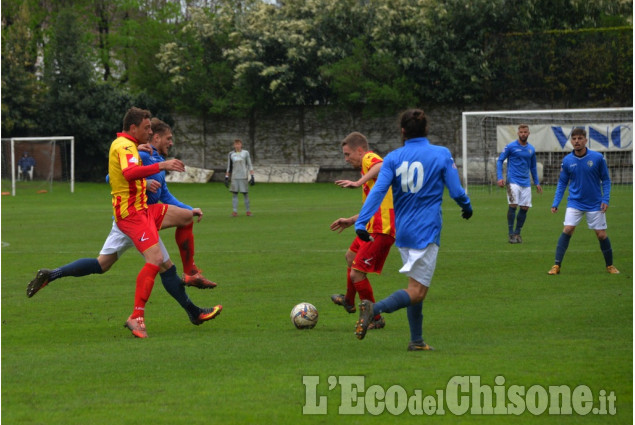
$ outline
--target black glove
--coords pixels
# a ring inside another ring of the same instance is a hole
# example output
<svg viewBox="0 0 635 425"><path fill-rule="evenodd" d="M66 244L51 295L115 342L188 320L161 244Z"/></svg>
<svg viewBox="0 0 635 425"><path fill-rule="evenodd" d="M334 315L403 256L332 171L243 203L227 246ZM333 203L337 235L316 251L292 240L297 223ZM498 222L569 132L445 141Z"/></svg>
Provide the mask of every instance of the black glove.
<svg viewBox="0 0 635 425"><path fill-rule="evenodd" d="M253 176L252 174L249 182L251 186L255 185L255 182L254 175Z"/></svg>
<svg viewBox="0 0 635 425"><path fill-rule="evenodd" d="M357 232L356 233L361 240L366 242L370 242L374 240L370 235L366 229L359 229L355 231Z"/></svg>
<svg viewBox="0 0 635 425"><path fill-rule="evenodd" d="M462 218L466 219L466 220L470 218L473 214L473 210L472 209L469 205L463 209L462 212Z"/></svg>
<svg viewBox="0 0 635 425"><path fill-rule="evenodd" d="M227 176L225 176L224 183L224 184L228 189L229 187L229 177Z"/></svg>

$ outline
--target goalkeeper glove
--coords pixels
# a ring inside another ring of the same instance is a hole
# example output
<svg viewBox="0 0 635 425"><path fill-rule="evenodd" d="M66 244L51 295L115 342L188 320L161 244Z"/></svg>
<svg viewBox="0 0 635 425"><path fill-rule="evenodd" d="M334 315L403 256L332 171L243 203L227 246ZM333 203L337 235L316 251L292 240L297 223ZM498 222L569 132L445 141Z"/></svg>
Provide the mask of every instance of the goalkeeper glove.
<svg viewBox="0 0 635 425"><path fill-rule="evenodd" d="M473 211L471 207L469 205L463 209L462 212L462 217L467 220L468 219L473 215Z"/></svg>
<svg viewBox="0 0 635 425"><path fill-rule="evenodd" d="M253 175L251 175L250 182L249 182L251 186L255 185L255 180Z"/></svg>
<svg viewBox="0 0 635 425"><path fill-rule="evenodd" d="M229 177L227 176L225 176L224 183L224 184L228 189L229 187Z"/></svg>
<svg viewBox="0 0 635 425"><path fill-rule="evenodd" d="M374 241L374 238L370 235L366 229L360 229L356 230L356 233L361 240L366 242L370 242Z"/></svg>

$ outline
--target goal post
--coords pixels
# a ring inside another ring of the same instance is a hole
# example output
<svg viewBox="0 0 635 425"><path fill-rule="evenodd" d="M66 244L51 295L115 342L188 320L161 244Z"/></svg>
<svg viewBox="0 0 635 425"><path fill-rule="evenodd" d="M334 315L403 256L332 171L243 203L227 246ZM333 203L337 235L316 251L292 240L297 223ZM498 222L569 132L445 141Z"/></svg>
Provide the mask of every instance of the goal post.
<svg viewBox="0 0 635 425"><path fill-rule="evenodd" d="M527 124L530 130L529 143L536 148L539 178L541 185L557 185L561 162L565 155L571 152L570 134L575 127L582 127L587 131L588 147L593 150L602 152L607 162L611 179L613 184L633 184L633 107L613 108L530 110L468 111L462 113L462 156L457 163L466 190L470 187L474 190L480 188L491 191L497 182L496 163L499 156L505 146L518 138L517 133L519 124Z"/></svg>
<svg viewBox="0 0 635 425"><path fill-rule="evenodd" d="M26 176L20 176L25 180L38 180L48 183L50 192L53 188L53 181L68 181L71 193L74 193L75 176L74 172L75 150L74 136L52 136L50 137L18 137L2 139L2 157L3 169L2 178L11 178L11 195L16 197L16 183L20 174L19 163L23 153L31 157L35 165L31 168L31 172Z"/></svg>

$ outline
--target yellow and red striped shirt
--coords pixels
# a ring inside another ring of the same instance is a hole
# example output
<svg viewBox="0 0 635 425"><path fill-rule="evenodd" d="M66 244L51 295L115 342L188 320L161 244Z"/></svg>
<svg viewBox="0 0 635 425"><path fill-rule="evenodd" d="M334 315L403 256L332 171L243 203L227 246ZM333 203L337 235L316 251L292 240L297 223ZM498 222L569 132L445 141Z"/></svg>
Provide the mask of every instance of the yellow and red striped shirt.
<svg viewBox="0 0 635 425"><path fill-rule="evenodd" d="M146 182L144 178L133 180L129 182L124 176L124 171L130 167L141 165L141 162L137 147L139 142L133 137L125 133L117 133L117 137L111 145L109 153L109 178L111 189L113 212L116 221L126 218L133 212L147 209Z"/></svg>
<svg viewBox="0 0 635 425"><path fill-rule="evenodd" d="M393 203L393 197L391 188L389 188L379 208L367 224L366 228L369 233L382 233L390 236L395 237L395 217ZM375 153L368 151L362 159L361 175L365 175L375 164L382 163L383 159ZM363 202L365 202L368 195L376 181L376 177L363 184Z"/></svg>

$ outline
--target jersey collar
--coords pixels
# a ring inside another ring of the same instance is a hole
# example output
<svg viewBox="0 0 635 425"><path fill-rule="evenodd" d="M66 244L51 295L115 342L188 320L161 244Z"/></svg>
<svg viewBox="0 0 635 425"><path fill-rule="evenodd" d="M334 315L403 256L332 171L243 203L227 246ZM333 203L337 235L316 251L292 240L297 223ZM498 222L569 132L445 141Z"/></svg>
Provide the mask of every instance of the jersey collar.
<svg viewBox="0 0 635 425"><path fill-rule="evenodd" d="M137 139L127 133L123 132L119 132L121 133L117 133L117 137L123 137L128 139L135 143L137 146L140 142Z"/></svg>

